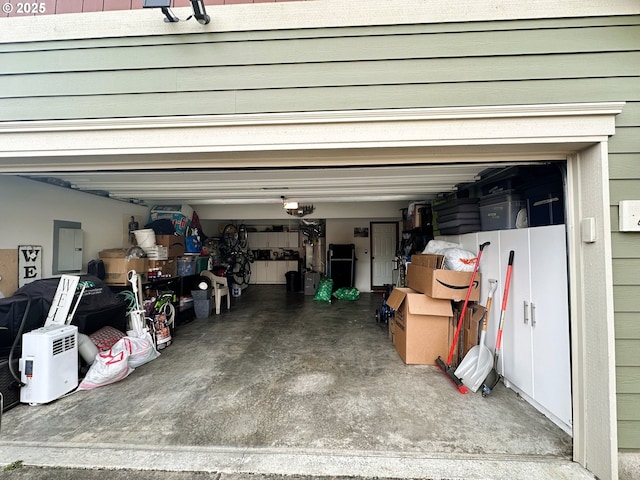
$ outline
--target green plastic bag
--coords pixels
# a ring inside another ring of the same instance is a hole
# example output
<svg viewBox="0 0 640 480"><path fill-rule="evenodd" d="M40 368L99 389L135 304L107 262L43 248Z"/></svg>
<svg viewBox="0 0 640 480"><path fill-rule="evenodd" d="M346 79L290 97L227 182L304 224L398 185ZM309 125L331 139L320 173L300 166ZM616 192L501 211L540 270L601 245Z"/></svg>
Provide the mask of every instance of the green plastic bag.
<svg viewBox="0 0 640 480"><path fill-rule="evenodd" d="M320 279L314 298L314 300L319 301L324 301L331 302L331 297L333 286L333 279L325 276Z"/></svg>
<svg viewBox="0 0 640 480"><path fill-rule="evenodd" d="M341 300L357 300L359 297L359 293L358 289L354 287L354 288L343 287L336 290L333 294L334 297Z"/></svg>

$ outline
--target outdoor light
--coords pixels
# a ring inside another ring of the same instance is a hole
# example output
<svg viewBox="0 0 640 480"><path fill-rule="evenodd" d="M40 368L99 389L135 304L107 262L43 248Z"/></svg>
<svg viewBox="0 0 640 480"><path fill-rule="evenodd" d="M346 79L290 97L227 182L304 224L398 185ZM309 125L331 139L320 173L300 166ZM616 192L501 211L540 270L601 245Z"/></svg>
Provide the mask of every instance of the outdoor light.
<svg viewBox="0 0 640 480"><path fill-rule="evenodd" d="M166 17L165 22L177 22L180 20L171 11L169 8L171 5L171 0L143 0L143 8L160 8ZM193 10L193 17L201 24L205 25L210 22L210 18L206 13L204 2L204 0L190 0Z"/></svg>
<svg viewBox="0 0 640 480"><path fill-rule="evenodd" d="M191 2L194 14L193 15L198 22L199 23L205 25L210 22L210 17L206 13L204 2L204 0L190 0Z"/></svg>
<svg viewBox="0 0 640 480"><path fill-rule="evenodd" d="M143 0L143 8L160 8L166 17L164 21L173 23L174 22L178 22L179 20L171 11L169 8L172 0Z"/></svg>

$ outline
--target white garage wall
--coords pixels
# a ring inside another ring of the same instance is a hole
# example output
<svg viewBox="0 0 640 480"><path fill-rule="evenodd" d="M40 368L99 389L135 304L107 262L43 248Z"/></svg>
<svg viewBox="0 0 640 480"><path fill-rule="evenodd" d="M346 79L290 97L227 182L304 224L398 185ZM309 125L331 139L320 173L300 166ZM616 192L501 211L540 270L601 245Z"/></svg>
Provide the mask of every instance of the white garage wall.
<svg viewBox="0 0 640 480"><path fill-rule="evenodd" d="M101 249L122 247L126 226L132 214L142 224L148 220L149 208L130 204L18 177L8 176L0 176L0 220L2 225L0 239L0 249L17 249L18 245L39 245L43 247L43 278L52 277L53 245L53 220L60 220L81 223L84 238L83 263L85 271L87 262L96 257Z"/></svg>

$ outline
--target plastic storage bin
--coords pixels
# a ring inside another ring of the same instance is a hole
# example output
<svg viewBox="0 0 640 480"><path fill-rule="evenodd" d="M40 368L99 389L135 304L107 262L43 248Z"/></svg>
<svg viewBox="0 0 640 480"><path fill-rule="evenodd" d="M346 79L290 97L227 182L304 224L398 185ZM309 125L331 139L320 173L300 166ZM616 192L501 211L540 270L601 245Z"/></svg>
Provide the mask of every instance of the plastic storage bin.
<svg viewBox="0 0 640 480"><path fill-rule="evenodd" d="M179 258L177 262L177 270L178 276L183 277L197 274L196 273L196 258Z"/></svg>
<svg viewBox="0 0 640 480"><path fill-rule="evenodd" d="M526 202L522 200L520 196L512 191L506 191L490 195L482 198L479 203L481 226L483 231L511 229L528 226L526 220ZM521 220L518 223L518 214Z"/></svg>
<svg viewBox="0 0 640 480"><path fill-rule="evenodd" d="M539 226L559 224L564 223L565 212L564 197L562 184L558 183L547 183L549 184L535 185L523 190L523 193L526 198L528 213L529 226Z"/></svg>

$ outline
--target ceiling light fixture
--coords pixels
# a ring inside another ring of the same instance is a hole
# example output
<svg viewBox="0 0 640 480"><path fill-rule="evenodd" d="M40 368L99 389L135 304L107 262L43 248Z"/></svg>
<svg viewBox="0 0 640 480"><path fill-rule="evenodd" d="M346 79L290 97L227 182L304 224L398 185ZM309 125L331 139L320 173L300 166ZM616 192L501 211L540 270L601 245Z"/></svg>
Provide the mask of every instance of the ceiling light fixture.
<svg viewBox="0 0 640 480"><path fill-rule="evenodd" d="M314 205L300 205L299 202L286 200L285 196L281 196L283 207L287 214L298 217L303 217L312 213L315 211Z"/></svg>

